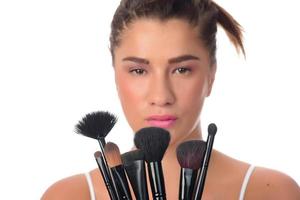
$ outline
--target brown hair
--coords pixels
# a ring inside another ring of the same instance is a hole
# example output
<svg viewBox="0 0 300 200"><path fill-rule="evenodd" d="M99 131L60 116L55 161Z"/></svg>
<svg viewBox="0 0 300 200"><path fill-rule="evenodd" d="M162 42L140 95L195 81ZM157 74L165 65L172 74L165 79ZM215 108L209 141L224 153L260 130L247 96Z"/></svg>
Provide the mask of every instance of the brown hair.
<svg viewBox="0 0 300 200"><path fill-rule="evenodd" d="M238 22L225 10L214 2L210 0L122 0L116 11L111 24L110 47L113 60L114 58L114 49L120 44L122 31L131 23L135 20L141 18L157 18L163 21L173 18L178 18L187 20L192 25L199 28L199 37L204 43L210 54L211 62L216 63L216 40L217 24L221 25L227 34L230 40L236 48L238 52L242 51L245 56L245 52L242 40L242 29Z"/></svg>

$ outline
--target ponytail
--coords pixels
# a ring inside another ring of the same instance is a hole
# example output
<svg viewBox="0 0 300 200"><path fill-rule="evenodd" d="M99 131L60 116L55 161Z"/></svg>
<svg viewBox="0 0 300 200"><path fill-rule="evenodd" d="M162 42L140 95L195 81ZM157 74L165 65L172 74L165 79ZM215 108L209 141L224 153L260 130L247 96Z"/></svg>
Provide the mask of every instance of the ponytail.
<svg viewBox="0 0 300 200"><path fill-rule="evenodd" d="M217 23L220 24L225 31L230 40L235 47L239 54L241 50L242 52L245 57L245 51L243 43L242 31L243 31L241 26L225 9L215 3L216 2L211 1L212 5L218 10L217 15Z"/></svg>

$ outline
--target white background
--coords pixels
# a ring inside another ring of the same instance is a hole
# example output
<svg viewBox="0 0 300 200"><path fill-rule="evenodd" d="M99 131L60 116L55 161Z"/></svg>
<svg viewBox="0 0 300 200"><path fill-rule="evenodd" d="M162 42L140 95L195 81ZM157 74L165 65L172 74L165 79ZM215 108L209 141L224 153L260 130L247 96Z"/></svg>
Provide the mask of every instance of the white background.
<svg viewBox="0 0 300 200"><path fill-rule="evenodd" d="M44 191L54 182L64 177L88 171L97 166L92 155L98 148L97 142L74 133L74 125L88 112L99 110L107 110L119 115L119 122L107 139L118 144L123 152L129 149L132 143L132 134L122 114L115 90L108 44L108 40L112 15L119 1L84 0L0 0L0 161L0 199L39 199ZM284 1L218 0L217 2L228 10L245 28L245 45L247 53L247 59L238 56L221 30L218 35L218 70L213 94L207 100L202 116L202 126L204 134L209 121L218 124L219 131L215 139L215 148L238 159L260 166L268 167L282 171L300 182L300 164L298 155L300 150L299 139L300 130L299 123L300 113L299 98L299 69L300 65L299 56L300 33L298 20L300 16L297 1L289 0Z"/></svg>

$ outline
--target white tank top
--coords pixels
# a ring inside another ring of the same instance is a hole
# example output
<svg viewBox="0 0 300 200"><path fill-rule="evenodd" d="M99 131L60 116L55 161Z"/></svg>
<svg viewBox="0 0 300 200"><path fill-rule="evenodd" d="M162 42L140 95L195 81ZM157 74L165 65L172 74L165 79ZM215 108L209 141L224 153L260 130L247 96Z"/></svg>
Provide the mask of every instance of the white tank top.
<svg viewBox="0 0 300 200"><path fill-rule="evenodd" d="M96 200L95 195L94 186L93 188L92 180L90 175L91 174L87 172L86 174L85 172L85 174L87 181L89 189L90 195L90 199L92 200Z"/></svg>
<svg viewBox="0 0 300 200"><path fill-rule="evenodd" d="M253 166L252 164L248 169L244 177L243 183L242 184L238 200L244 200L244 198L248 183L251 176L255 168L254 164ZM85 174L87 181L90 193L90 200L96 200L95 195L95 193L91 178L90 174L89 173L85 173Z"/></svg>

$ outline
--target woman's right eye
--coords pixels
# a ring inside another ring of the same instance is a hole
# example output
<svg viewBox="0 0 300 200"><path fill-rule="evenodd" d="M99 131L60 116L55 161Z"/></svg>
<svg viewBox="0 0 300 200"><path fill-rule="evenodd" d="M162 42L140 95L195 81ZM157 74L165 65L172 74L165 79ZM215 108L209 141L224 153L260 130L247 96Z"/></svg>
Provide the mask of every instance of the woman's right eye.
<svg viewBox="0 0 300 200"><path fill-rule="evenodd" d="M135 68L137 69L131 69L129 72L136 75L143 75L147 72L145 70L140 68Z"/></svg>

